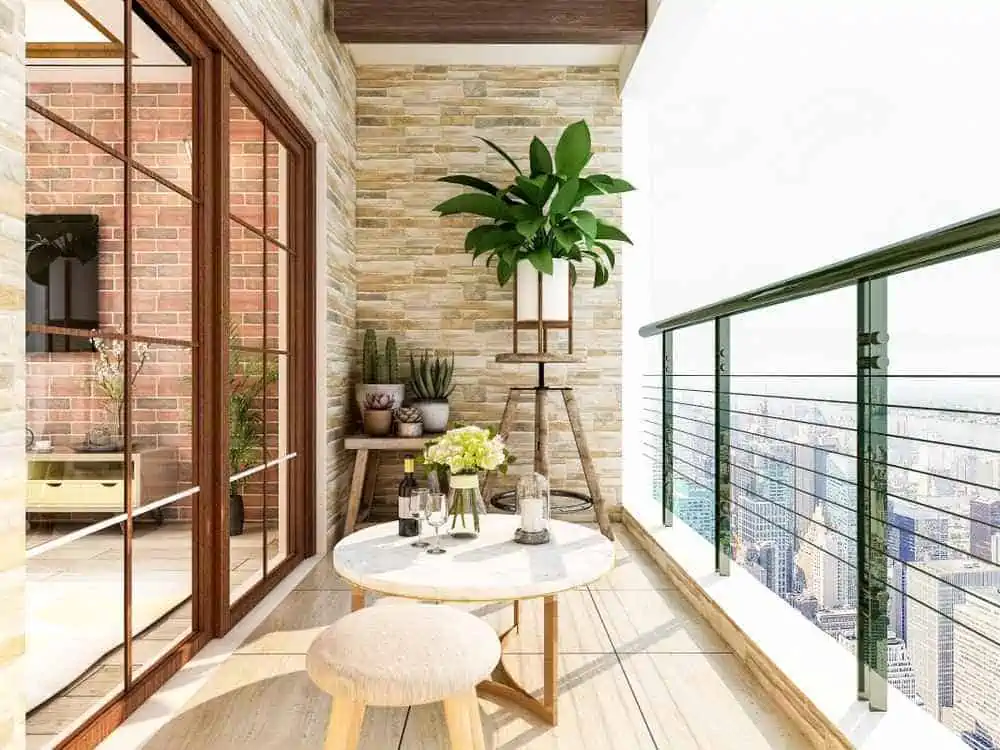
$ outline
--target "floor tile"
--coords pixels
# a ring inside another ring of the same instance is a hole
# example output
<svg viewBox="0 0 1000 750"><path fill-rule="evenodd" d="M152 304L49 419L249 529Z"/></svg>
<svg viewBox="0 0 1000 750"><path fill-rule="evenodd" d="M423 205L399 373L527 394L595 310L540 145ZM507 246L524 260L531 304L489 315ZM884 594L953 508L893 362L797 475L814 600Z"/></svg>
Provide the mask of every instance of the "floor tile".
<svg viewBox="0 0 1000 750"><path fill-rule="evenodd" d="M304 670L305 658L301 655L254 655L238 654L230 658L179 714L157 733L144 750L280 750L320 750L323 746L332 699L312 684ZM386 750L397 747L406 713L405 709L373 709L367 712L359 750Z"/></svg>
<svg viewBox="0 0 1000 750"><path fill-rule="evenodd" d="M615 565L613 570L602 578L589 585L592 590L663 590L676 588L647 553L639 550L623 550L616 550Z"/></svg>
<svg viewBox="0 0 1000 750"><path fill-rule="evenodd" d="M351 596L349 591L327 591L321 590L299 591L295 590L273 611L238 649L238 653L259 653L304 654L322 630L351 611Z"/></svg>
<svg viewBox="0 0 1000 750"><path fill-rule="evenodd" d="M682 597L678 592L631 590L607 591L593 591L602 620L607 628L615 649L620 653L730 652L726 644Z"/></svg>
<svg viewBox="0 0 1000 750"><path fill-rule="evenodd" d="M296 588L300 590L341 590L350 589L351 585L343 579L334 571L332 561L332 554L329 554L319 561L313 569Z"/></svg>
<svg viewBox="0 0 1000 750"><path fill-rule="evenodd" d="M659 748L674 750L807 750L811 747L806 739L763 693L733 654L633 654L622 657L623 665Z"/></svg>
<svg viewBox="0 0 1000 750"><path fill-rule="evenodd" d="M560 657L559 705L559 722L555 728L529 718L516 709L481 699L480 712L488 750L515 750L522 747L537 750L656 750L617 657L613 654L568 654ZM437 705L412 708L400 750L447 750L449 746L441 708ZM507 658L506 663L512 674L528 689L541 695L541 660L531 655L517 655Z"/></svg>

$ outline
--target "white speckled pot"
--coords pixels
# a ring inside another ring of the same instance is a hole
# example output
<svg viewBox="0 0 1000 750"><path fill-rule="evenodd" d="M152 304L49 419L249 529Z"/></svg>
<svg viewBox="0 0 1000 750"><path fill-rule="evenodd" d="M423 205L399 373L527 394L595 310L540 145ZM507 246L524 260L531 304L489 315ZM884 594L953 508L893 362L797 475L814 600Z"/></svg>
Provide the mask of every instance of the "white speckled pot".
<svg viewBox="0 0 1000 750"><path fill-rule="evenodd" d="M450 406L448 401L419 401L414 403L414 406L420 410L422 416L424 431L427 433L441 433L446 431L448 423L450 411Z"/></svg>
<svg viewBox="0 0 1000 750"><path fill-rule="evenodd" d="M359 413L364 414L364 405L366 398L369 393L388 393L393 397L394 401L393 409L398 408L403 405L405 394L405 385L401 384L357 384L355 387L355 394Z"/></svg>

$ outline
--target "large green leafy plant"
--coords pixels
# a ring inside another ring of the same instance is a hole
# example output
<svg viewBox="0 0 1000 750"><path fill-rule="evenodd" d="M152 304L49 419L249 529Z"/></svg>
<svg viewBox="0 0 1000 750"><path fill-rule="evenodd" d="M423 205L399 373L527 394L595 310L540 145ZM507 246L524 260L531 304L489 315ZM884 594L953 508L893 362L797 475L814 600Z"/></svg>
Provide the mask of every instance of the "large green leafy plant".
<svg viewBox="0 0 1000 750"><path fill-rule="evenodd" d="M518 172L512 183L503 188L471 175L449 175L439 180L476 190L452 197L434 208L440 215L468 214L489 219L467 233L464 249L476 258L485 255L487 267L496 262L497 278L502 287L511 278L519 261L528 260L540 272L552 274L554 258L570 261L571 280L576 281L576 263L591 261L595 268L594 287L607 283L615 263L615 252L609 242L632 242L619 228L582 207L591 197L632 191L634 187L624 180L604 174L581 174L593 156L590 130L582 119L568 126L560 136L554 155L538 137L532 139L529 150L530 173L525 174L520 165L498 145L484 138L480 139L504 158Z"/></svg>

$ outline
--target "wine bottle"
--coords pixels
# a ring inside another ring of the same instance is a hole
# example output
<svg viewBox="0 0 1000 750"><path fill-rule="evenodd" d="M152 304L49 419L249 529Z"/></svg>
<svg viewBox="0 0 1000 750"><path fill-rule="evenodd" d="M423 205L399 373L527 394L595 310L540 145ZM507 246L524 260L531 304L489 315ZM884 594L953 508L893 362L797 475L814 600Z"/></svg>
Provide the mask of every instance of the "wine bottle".
<svg viewBox="0 0 1000 750"><path fill-rule="evenodd" d="M405 455L404 460L404 477L399 486L398 493L398 535L405 537L414 537L420 535L419 519L412 517L410 506L411 495L417 490L417 483L414 477L414 460L412 455Z"/></svg>

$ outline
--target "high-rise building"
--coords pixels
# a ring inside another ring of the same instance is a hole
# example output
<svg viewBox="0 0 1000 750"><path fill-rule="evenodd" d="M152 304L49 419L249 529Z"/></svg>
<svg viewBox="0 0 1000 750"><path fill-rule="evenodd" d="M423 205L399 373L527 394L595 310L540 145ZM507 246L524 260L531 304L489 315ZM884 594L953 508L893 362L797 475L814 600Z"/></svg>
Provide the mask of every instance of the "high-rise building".
<svg viewBox="0 0 1000 750"><path fill-rule="evenodd" d="M904 642L896 637L890 637L887 644L887 680L890 685L897 689L912 701L919 702L916 686L916 675ZM837 638L838 642L853 654L857 653L857 642L856 635L850 634L840 634Z"/></svg>
<svg viewBox="0 0 1000 750"><path fill-rule="evenodd" d="M889 511L889 527L887 535L887 554L897 562L896 579L893 583L901 592L898 597L898 621L893 623L897 633L905 639L907 634L907 615L911 605L906 595L908 591L907 583L909 567L906 563L947 558L949 550L936 542L947 542L949 531L949 515L898 501L891 501Z"/></svg>
<svg viewBox="0 0 1000 750"><path fill-rule="evenodd" d="M939 560L911 564L908 576L908 589L912 600L908 609L907 629L905 641L917 675L917 691L929 712L941 721L942 709L954 706L954 651L956 626L953 621L955 607L968 601L966 590L1000 587L1000 568L980 562L965 560Z"/></svg>
<svg viewBox="0 0 1000 750"><path fill-rule="evenodd" d="M836 638L840 636L851 637L855 636L857 631L857 609L845 607L833 609L819 609L816 614L816 622L819 628L828 634Z"/></svg>
<svg viewBox="0 0 1000 750"><path fill-rule="evenodd" d="M681 478L675 478L673 503L674 515L706 540L713 540L715 531L715 506L714 493L705 487L691 483Z"/></svg>
<svg viewBox="0 0 1000 750"><path fill-rule="evenodd" d="M972 499L969 504L970 530L970 553L982 559L991 560L993 539L995 535L1000 534L1000 500L990 501L978 499Z"/></svg>
<svg viewBox="0 0 1000 750"><path fill-rule="evenodd" d="M991 555L990 559L996 564L1000 564L1000 533L998 533L993 535L991 542Z"/></svg>
<svg viewBox="0 0 1000 750"><path fill-rule="evenodd" d="M954 701L952 715L955 729L973 731L977 728L988 737L1000 741L1000 590L974 589L974 593L980 598L969 596L964 603L955 606L955 619L969 627L955 626L954 637Z"/></svg>

